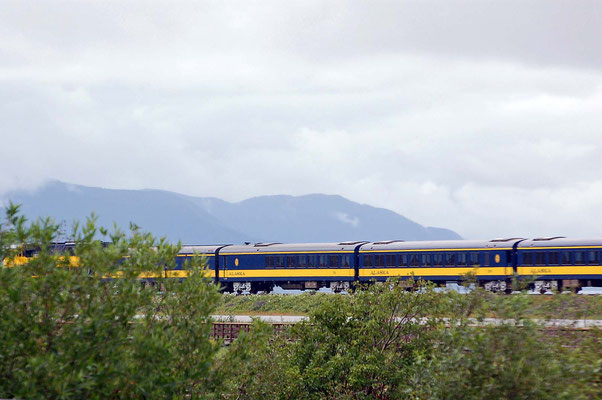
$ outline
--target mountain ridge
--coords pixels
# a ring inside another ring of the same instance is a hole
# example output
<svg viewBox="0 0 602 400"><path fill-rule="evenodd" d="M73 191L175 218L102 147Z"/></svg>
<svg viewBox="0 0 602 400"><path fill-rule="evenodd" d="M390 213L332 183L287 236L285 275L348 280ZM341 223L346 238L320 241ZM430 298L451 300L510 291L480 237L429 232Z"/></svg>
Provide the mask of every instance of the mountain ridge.
<svg viewBox="0 0 602 400"><path fill-rule="evenodd" d="M98 216L99 225L110 227L114 223L122 229L127 229L131 221L145 230L174 241L180 240L187 244L231 243L276 241L281 242L328 242L350 240L385 240L389 239L418 240L462 239L457 233L445 228L426 227L390 210L354 202L339 195L330 195L315 193L300 196L284 195L271 195L257 196L237 202L230 202L214 197L198 197L158 189L107 189L52 181L32 191L15 191L7 193L3 198L22 205L22 211L29 218L51 216L57 221L83 220L93 212Z"/></svg>

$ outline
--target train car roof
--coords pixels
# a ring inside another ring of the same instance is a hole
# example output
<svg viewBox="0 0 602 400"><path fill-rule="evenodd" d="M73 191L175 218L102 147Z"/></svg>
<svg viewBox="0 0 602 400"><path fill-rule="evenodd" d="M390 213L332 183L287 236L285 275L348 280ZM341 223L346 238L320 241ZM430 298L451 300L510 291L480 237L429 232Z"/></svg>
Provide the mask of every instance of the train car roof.
<svg viewBox="0 0 602 400"><path fill-rule="evenodd" d="M178 254L192 254L196 253L203 254L214 254L217 249L225 245L183 245L180 250Z"/></svg>
<svg viewBox="0 0 602 400"><path fill-rule="evenodd" d="M260 253L276 253L299 252L318 252L353 251L359 245L367 242L363 241L351 241L349 242L317 243L295 243L291 244L275 243L261 243L241 245L236 245L228 246L221 250L220 254Z"/></svg>
<svg viewBox="0 0 602 400"><path fill-rule="evenodd" d="M453 240L431 241L408 241L396 240L375 242L367 243L360 248L360 252L365 251L383 251L406 250L443 250L448 249L452 250L473 249L493 249L497 248L506 249L512 248L514 244L523 238L500 238L502 239L482 240Z"/></svg>
<svg viewBox="0 0 602 400"><path fill-rule="evenodd" d="M537 238L523 241L517 247L521 249L530 248L545 248L568 247L581 247L598 246L602 247L602 238L576 238L554 237L547 237L543 238Z"/></svg>

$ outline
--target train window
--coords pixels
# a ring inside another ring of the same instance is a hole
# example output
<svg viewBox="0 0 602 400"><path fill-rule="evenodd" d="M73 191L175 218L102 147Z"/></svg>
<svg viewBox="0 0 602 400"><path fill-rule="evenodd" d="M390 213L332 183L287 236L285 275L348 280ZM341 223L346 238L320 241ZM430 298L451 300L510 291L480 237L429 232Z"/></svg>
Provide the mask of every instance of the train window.
<svg viewBox="0 0 602 400"><path fill-rule="evenodd" d="M539 251L535 253L535 264L538 265L546 265L546 252L542 251Z"/></svg>
<svg viewBox="0 0 602 400"><path fill-rule="evenodd" d="M332 268L336 268L340 267L340 259L338 255L330 255L329 258L329 266Z"/></svg>
<svg viewBox="0 0 602 400"><path fill-rule="evenodd" d="M571 252L569 251L562 251L562 265L572 265L572 261Z"/></svg>
<svg viewBox="0 0 602 400"><path fill-rule="evenodd" d="M588 264L593 265L598 265L599 263L599 255L598 251L588 251Z"/></svg>
<svg viewBox="0 0 602 400"><path fill-rule="evenodd" d="M458 253L457 256L457 262L458 266L462 266L463 267L467 265L467 254L465 253Z"/></svg>
<svg viewBox="0 0 602 400"><path fill-rule="evenodd" d="M274 268L274 257L272 256L266 256L266 267L269 268Z"/></svg>
<svg viewBox="0 0 602 400"><path fill-rule="evenodd" d="M469 262L470 266L475 266L479 265L479 253L469 253Z"/></svg>
<svg viewBox="0 0 602 400"><path fill-rule="evenodd" d="M422 257L422 265L426 267L430 267L431 266L432 256L431 254L423 254Z"/></svg>
<svg viewBox="0 0 602 400"><path fill-rule="evenodd" d="M396 258L394 254L390 254L386 255L386 266L389 267L395 267L396 265Z"/></svg>
<svg viewBox="0 0 602 400"><path fill-rule="evenodd" d="M456 265L456 254L454 253L445 253L445 265L451 267L452 267Z"/></svg>
<svg viewBox="0 0 602 400"><path fill-rule="evenodd" d="M548 253L548 264L551 265L559 265L560 263L560 256L559 252L553 251L552 251Z"/></svg>
<svg viewBox="0 0 602 400"><path fill-rule="evenodd" d="M307 256L307 266L310 268L314 268L317 266L316 257L315 255L311 255Z"/></svg>
<svg viewBox="0 0 602 400"><path fill-rule="evenodd" d="M419 266L420 264L420 254L417 254L413 253L409 255L409 260L410 266Z"/></svg>
<svg viewBox="0 0 602 400"><path fill-rule="evenodd" d="M278 268L283 268L285 265L285 257L283 256L276 256L276 263L275 267Z"/></svg>
<svg viewBox="0 0 602 400"><path fill-rule="evenodd" d="M522 264L528 266L534 265L534 259L533 252L525 252L523 253Z"/></svg>
<svg viewBox="0 0 602 400"><path fill-rule="evenodd" d="M297 257L293 255L289 255L288 257L287 255L287 266L290 268L295 268L297 265Z"/></svg>
<svg viewBox="0 0 602 400"><path fill-rule="evenodd" d="M368 255L366 253L363 257L363 266L368 267L372 267L373 265L373 259L372 255Z"/></svg>
<svg viewBox="0 0 602 400"><path fill-rule="evenodd" d="M490 264L490 254L488 252L484 252L483 255L483 266L489 266Z"/></svg>
<svg viewBox="0 0 602 400"><path fill-rule="evenodd" d="M432 257L433 259L433 266L438 267L442 266L443 264L443 254L439 253L435 254L434 253Z"/></svg>
<svg viewBox="0 0 602 400"><path fill-rule="evenodd" d="M307 264L306 261L306 256L304 255L300 255L298 258L298 264L297 264L299 268L305 268Z"/></svg>
<svg viewBox="0 0 602 400"><path fill-rule="evenodd" d="M375 254L375 266L378 267L384 267L385 265L385 257L386 256L377 254L376 256Z"/></svg>
<svg viewBox="0 0 602 400"><path fill-rule="evenodd" d="M576 265L584 265L586 260L586 252L584 251L575 251L574 256L574 260Z"/></svg>
<svg viewBox="0 0 602 400"><path fill-rule="evenodd" d="M318 258L318 266L321 268L326 268L327 266L327 256L325 255L319 255Z"/></svg>
<svg viewBox="0 0 602 400"><path fill-rule="evenodd" d="M407 253L403 253L399 255L399 266L403 267L407 267L408 263L408 257Z"/></svg>
<svg viewBox="0 0 602 400"><path fill-rule="evenodd" d="M349 255L343 255L342 258L342 266L345 267L350 267L351 265L351 256Z"/></svg>

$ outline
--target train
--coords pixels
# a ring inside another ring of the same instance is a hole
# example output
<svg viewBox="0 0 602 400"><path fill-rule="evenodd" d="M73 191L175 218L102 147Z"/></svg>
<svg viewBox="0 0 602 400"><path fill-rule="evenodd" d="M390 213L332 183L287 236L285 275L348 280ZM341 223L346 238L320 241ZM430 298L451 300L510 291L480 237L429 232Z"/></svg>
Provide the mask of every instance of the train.
<svg viewBox="0 0 602 400"><path fill-rule="evenodd" d="M513 279L524 280L538 292L557 291L570 288L576 290L584 286L602 286L602 239L570 239L558 236L529 239L521 238L503 238L488 240L411 241L396 240L372 242L362 241L287 244L279 243L247 243L243 245L183 246L178 258L182 260L194 254L205 255L212 279L226 291L236 293L270 291L277 285L284 289L313 290L327 287L336 292L347 291L359 283L381 282L391 278L404 279L412 278L426 280L442 285L463 282L468 274L472 274L477 283L492 292L510 292Z"/></svg>
<svg viewBox="0 0 602 400"><path fill-rule="evenodd" d="M541 292L571 289L576 290L585 286L602 286L602 239L573 239L558 236L529 239L523 238L504 238L480 240L414 241L395 240L371 242L365 241L351 241L327 243L246 243L242 245L223 244L219 245L185 245L181 247L173 269L166 269L163 277L181 279L187 278L186 259L199 256L205 257L207 266L206 274L226 292L239 293L271 292L276 285L284 289L313 290L329 288L334 292L348 291L359 284L398 279L428 280L440 285L464 282L470 273L476 283L493 292L510 292L514 279L526 281L535 290ZM55 243L55 251L68 253L75 243ZM20 263L34 255L34 250L22 255ZM140 280L152 283L156 277L146 275ZM79 260L70 260L75 266Z"/></svg>

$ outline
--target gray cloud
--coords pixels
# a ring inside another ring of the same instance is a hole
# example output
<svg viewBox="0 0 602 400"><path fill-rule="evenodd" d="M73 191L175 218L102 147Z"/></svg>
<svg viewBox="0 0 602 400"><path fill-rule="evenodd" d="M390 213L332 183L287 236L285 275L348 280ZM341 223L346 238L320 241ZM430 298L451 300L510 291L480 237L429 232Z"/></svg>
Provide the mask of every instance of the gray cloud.
<svg viewBox="0 0 602 400"><path fill-rule="evenodd" d="M49 177L82 184L121 188L151 187L235 200L261 194L326 192L393 209L424 224L450 227L466 237L545 234L598 235L599 202L602 192L602 53L598 41L602 34L601 3L597 1L542 1L501 1L309 2L152 2L5 2L0 5L0 136L3 140L0 191L35 186Z"/></svg>

